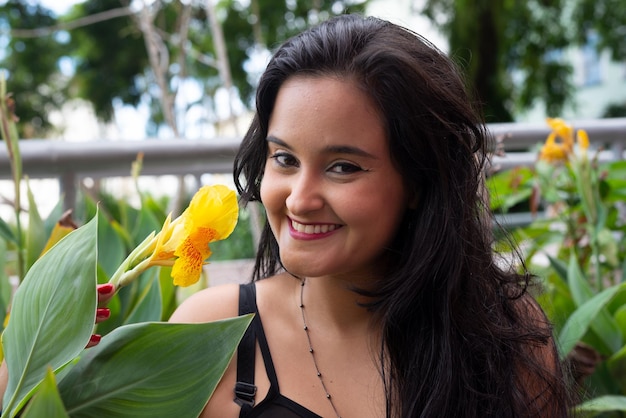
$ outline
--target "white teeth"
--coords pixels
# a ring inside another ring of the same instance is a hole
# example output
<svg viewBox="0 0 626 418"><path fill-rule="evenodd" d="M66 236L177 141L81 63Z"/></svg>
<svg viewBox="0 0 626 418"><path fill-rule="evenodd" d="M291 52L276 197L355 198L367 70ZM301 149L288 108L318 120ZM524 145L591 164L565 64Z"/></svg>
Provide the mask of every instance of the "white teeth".
<svg viewBox="0 0 626 418"><path fill-rule="evenodd" d="M328 233L326 232L332 231L336 229L336 225L332 224L326 224L322 225L318 224L314 225L308 225L302 224L292 220L291 222L293 229L300 233L311 234Z"/></svg>

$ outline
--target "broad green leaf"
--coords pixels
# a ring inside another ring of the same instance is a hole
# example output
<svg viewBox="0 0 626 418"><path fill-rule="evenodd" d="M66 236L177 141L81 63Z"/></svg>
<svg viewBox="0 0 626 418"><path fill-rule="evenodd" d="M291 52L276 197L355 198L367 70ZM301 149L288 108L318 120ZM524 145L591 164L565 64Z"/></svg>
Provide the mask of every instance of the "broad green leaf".
<svg viewBox="0 0 626 418"><path fill-rule="evenodd" d="M593 297L594 292L582 271L575 254L572 250L567 269L567 278L572 296L577 305L580 306Z"/></svg>
<svg viewBox="0 0 626 418"><path fill-rule="evenodd" d="M158 269L152 269L142 274L139 279L137 288L140 292L137 297L131 312L125 320L123 324L128 324L142 322L151 322L160 321L162 312L161 299L159 283L157 279Z"/></svg>
<svg viewBox="0 0 626 418"><path fill-rule="evenodd" d="M43 381L22 415L21 418L69 418L61 399L58 391L53 371L49 368Z"/></svg>
<svg viewBox="0 0 626 418"><path fill-rule="evenodd" d="M159 270L159 278L158 276L161 292L161 297L162 315L161 320L168 320L177 307L177 288L173 284L173 280L171 276L171 267L161 267Z"/></svg>
<svg viewBox="0 0 626 418"><path fill-rule="evenodd" d="M98 255L98 262L106 274L110 277L120 265L123 261L126 255L125 248L125 242L115 228L111 224L106 217L103 212L99 212L98 242L98 246L101 250Z"/></svg>
<svg viewBox="0 0 626 418"><path fill-rule="evenodd" d="M150 234L161 229L162 225L151 211L142 208L141 210L136 212L135 224L129 225L129 229L134 240L134 244L137 245L145 239ZM129 208L129 212L132 212L136 210Z"/></svg>
<svg viewBox="0 0 626 418"><path fill-rule="evenodd" d="M626 396L612 395L605 395L587 401L577 406L576 407L576 411L580 413L583 412L597 412L620 411L626 411Z"/></svg>
<svg viewBox="0 0 626 418"><path fill-rule="evenodd" d="M591 327L597 335L612 352L616 352L621 348L623 340L621 330L613 318L603 306L602 306L591 323ZM594 292L581 270L574 252L571 252L567 274L568 282L572 296L578 307L580 307L594 296Z"/></svg>
<svg viewBox="0 0 626 418"><path fill-rule="evenodd" d="M28 228L26 232L26 269L28 270L40 256L44 248L47 241L47 237L43 221L38 210L37 205L27 179L27 195L29 208L28 213L29 215Z"/></svg>
<svg viewBox="0 0 626 418"><path fill-rule="evenodd" d="M92 221L68 235L33 264L15 295L9 324L1 338L9 371L8 387L4 397L5 416L12 417L24 404L33 388L43 379L47 368L57 369L76 357L83 349L89 340L95 319L96 299L95 278L96 268L97 216Z"/></svg>
<svg viewBox="0 0 626 418"><path fill-rule="evenodd" d="M134 247L133 239L131 237L128 231L118 222L114 220L113 219L110 223L111 228L117 233L120 238L128 248Z"/></svg>
<svg viewBox="0 0 626 418"><path fill-rule="evenodd" d="M626 289L626 284L621 284L607 288L590 299L579 307L568 319L559 335L559 349L561 358L565 357L575 345L585 334L589 328L592 322L613 297L621 290Z"/></svg>
<svg viewBox="0 0 626 418"><path fill-rule="evenodd" d="M127 418L144 417L194 417L198 416L217 385L230 361L237 346L251 319L251 314L240 317L209 323L187 324L159 323L144 323L127 325L116 329L102 339L99 345L86 351L78 363L59 384L61 396L70 415L74 418L87 417Z"/></svg>

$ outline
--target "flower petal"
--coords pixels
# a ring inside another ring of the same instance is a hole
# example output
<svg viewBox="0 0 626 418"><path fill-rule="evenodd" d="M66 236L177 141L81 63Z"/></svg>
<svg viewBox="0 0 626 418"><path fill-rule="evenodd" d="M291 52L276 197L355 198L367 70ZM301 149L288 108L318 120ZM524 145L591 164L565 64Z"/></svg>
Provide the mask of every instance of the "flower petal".
<svg viewBox="0 0 626 418"><path fill-rule="evenodd" d="M172 270L173 284L179 286L188 286L197 282L199 279L202 272L202 267L204 264L204 260L210 256L211 252L207 244L204 251L199 251L196 247L198 243L189 238L184 240L176 250L176 254L179 258L175 262Z"/></svg>
<svg viewBox="0 0 626 418"><path fill-rule="evenodd" d="M203 227L213 229L216 233L209 242L224 239L230 235L236 226L238 215L238 205L236 195L232 190L222 185L216 185L212 186L204 186L195 194L189 206L185 228L186 232L188 233L197 228Z"/></svg>

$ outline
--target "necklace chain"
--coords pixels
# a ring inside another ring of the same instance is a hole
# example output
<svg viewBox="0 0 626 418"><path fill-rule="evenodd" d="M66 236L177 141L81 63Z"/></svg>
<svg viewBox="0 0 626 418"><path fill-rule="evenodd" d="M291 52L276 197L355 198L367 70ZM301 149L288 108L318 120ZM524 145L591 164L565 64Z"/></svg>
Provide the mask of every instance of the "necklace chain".
<svg viewBox="0 0 626 418"><path fill-rule="evenodd" d="M311 355L316 372L317 376L318 377L324 391L325 395L334 411L337 418L341 418L335 406L332 398L326 387L322 374L319 369L315 355L315 352L311 343L311 339L308 328L305 315L303 299L304 288L306 280L306 278L302 278L301 281L300 298L300 302L299 306L301 311L303 324L303 329L304 329L309 347L309 351Z"/></svg>

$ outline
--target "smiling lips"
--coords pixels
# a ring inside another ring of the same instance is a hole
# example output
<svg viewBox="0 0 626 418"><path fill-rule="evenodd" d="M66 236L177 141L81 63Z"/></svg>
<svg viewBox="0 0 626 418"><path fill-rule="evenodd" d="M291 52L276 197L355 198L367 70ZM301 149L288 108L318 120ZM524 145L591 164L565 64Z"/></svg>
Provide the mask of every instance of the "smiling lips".
<svg viewBox="0 0 626 418"><path fill-rule="evenodd" d="M295 221L291 219L291 226L293 230L299 233L304 234L308 234L312 235L319 234L323 234L331 232L340 227L340 225L332 224L302 224Z"/></svg>

